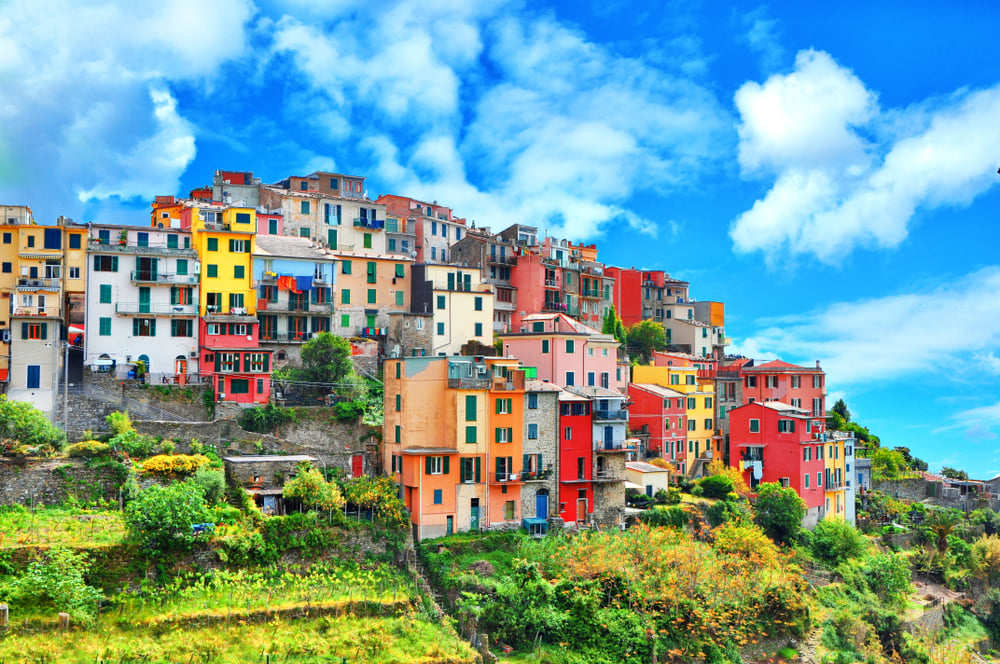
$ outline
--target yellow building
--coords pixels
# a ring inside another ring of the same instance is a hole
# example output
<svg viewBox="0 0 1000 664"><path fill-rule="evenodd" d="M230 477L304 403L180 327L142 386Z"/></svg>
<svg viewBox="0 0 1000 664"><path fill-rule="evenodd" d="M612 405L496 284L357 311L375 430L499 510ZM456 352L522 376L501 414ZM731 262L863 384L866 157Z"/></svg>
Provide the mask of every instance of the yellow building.
<svg viewBox="0 0 1000 664"><path fill-rule="evenodd" d="M849 477L845 465L848 456L845 449L845 444L850 445L849 439L834 437L830 433L823 435L826 439L824 461L825 515L844 519L848 511L846 501L846 481Z"/></svg>
<svg viewBox="0 0 1000 664"><path fill-rule="evenodd" d="M710 460L722 457L721 437L717 432L714 412L715 400L714 382L710 379L698 379L698 369L693 366L632 366L632 383L651 383L677 391L685 395L685 413L687 422L686 447L682 455L671 449L671 458L680 472L689 475L699 475Z"/></svg>
<svg viewBox="0 0 1000 664"><path fill-rule="evenodd" d="M193 204L181 211L182 228L191 230L193 246L199 254L201 269L199 310L200 316L224 314L243 316L256 316L256 297L252 276L252 258L256 228L256 212L253 208L227 207L216 204Z"/></svg>
<svg viewBox="0 0 1000 664"><path fill-rule="evenodd" d="M411 310L416 313L432 313L432 354L460 355L462 347L472 340L487 347L493 344L493 294L491 286L482 282L480 270L461 268L451 265L417 264L412 267L411 279L413 300Z"/></svg>

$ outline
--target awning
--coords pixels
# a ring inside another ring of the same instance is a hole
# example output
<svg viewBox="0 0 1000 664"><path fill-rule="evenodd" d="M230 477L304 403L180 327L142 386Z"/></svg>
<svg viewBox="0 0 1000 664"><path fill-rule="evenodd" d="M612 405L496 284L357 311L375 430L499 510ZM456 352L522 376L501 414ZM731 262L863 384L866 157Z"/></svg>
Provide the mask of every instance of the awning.
<svg viewBox="0 0 1000 664"><path fill-rule="evenodd" d="M625 489L633 489L641 491L645 491L645 487L628 481L624 481L623 484Z"/></svg>

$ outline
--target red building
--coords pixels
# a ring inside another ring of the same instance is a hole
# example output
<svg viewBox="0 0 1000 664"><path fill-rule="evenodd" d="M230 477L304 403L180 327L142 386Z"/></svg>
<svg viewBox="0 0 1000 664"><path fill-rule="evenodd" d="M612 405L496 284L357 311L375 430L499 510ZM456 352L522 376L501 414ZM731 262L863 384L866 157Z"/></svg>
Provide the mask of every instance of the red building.
<svg viewBox="0 0 1000 664"><path fill-rule="evenodd" d="M594 510L593 477L593 433L592 404L591 400L564 390L559 394L559 514L566 523L583 523Z"/></svg>
<svg viewBox="0 0 1000 664"><path fill-rule="evenodd" d="M649 271L612 267L608 267L604 270L606 275L614 278L613 302L617 312L626 327L633 325L643 320L652 320L666 324L674 317L679 317L680 312L677 305L689 306L689 282L673 279L663 271Z"/></svg>
<svg viewBox="0 0 1000 664"><path fill-rule="evenodd" d="M823 439L817 440L816 433L823 430L823 418L812 417L805 411L781 402L749 403L730 411L730 425L731 447L730 465L743 471L744 477L751 489L767 481L793 488L804 501L811 512L822 509L825 503Z"/></svg>
<svg viewBox="0 0 1000 664"><path fill-rule="evenodd" d="M687 427L685 401L686 395L655 384L630 383L628 387L629 400L632 404L629 409L629 425L632 430L641 430L649 434L647 450L654 456L672 461L684 459Z"/></svg>
<svg viewBox="0 0 1000 664"><path fill-rule="evenodd" d="M825 418L825 374L817 362L814 368L798 366L777 360L757 365L742 365L743 383L743 399L745 403L756 402L780 401L809 412L814 417Z"/></svg>
<svg viewBox="0 0 1000 664"><path fill-rule="evenodd" d="M218 399L253 404L265 404L269 402L270 394L271 351L259 347L257 318L253 316L211 315L203 316L199 324L199 333L202 374L210 376Z"/></svg>

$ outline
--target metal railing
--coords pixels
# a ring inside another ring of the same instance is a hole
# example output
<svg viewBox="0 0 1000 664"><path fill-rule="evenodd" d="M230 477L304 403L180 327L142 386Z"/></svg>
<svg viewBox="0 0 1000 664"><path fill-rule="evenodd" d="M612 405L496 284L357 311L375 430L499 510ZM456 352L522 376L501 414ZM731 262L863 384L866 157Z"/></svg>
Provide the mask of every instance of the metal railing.
<svg viewBox="0 0 1000 664"><path fill-rule="evenodd" d="M622 409L618 409L614 410L593 410L593 419L606 421L613 420L627 420L627 411Z"/></svg>
<svg viewBox="0 0 1000 664"><path fill-rule="evenodd" d="M162 273L146 270L135 270L130 273L131 282L142 282L174 285L178 284L187 285L199 284L199 275L185 275L166 273Z"/></svg>
<svg viewBox="0 0 1000 664"><path fill-rule="evenodd" d="M632 451L637 449L635 445L622 438L621 440L601 441L595 441L594 451L612 452L613 451Z"/></svg>
<svg viewBox="0 0 1000 664"><path fill-rule="evenodd" d="M192 304L144 303L137 302L118 302L115 306L116 313L131 315L140 315L144 314L178 316L194 316L198 314L198 304Z"/></svg>
<svg viewBox="0 0 1000 664"><path fill-rule="evenodd" d="M23 306L15 306L12 311L12 316L36 317L41 316L47 316L58 317L60 314L60 306L47 306L43 307L31 306L27 307Z"/></svg>
<svg viewBox="0 0 1000 664"><path fill-rule="evenodd" d="M17 288L54 288L58 289L60 287L61 279L59 278L19 278L17 281Z"/></svg>
<svg viewBox="0 0 1000 664"><path fill-rule="evenodd" d="M274 343L304 343L310 340L313 334L312 332L262 332L259 339L261 344Z"/></svg>

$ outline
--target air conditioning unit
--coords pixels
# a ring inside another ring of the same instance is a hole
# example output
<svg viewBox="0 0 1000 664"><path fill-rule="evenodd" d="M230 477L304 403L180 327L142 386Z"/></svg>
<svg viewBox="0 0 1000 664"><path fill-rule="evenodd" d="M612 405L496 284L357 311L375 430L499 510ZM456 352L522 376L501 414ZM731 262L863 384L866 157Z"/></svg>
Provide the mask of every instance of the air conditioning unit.
<svg viewBox="0 0 1000 664"><path fill-rule="evenodd" d="M198 357L198 355L197 351L190 351L189 353L189 357L193 359Z"/></svg>

